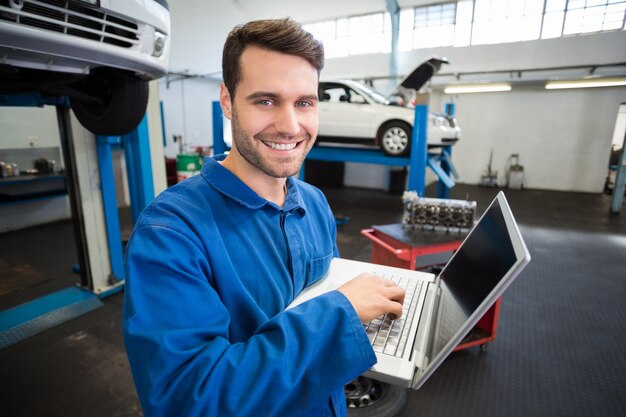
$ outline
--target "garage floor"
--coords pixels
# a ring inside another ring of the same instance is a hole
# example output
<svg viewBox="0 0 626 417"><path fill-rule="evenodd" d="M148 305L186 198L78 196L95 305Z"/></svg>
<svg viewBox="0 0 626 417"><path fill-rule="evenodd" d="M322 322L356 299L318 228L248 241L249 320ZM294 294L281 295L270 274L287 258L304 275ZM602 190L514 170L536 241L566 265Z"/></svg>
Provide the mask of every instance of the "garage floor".
<svg viewBox="0 0 626 417"><path fill-rule="evenodd" d="M626 344L626 212L609 216L610 197L603 195L526 190L506 192L534 260L504 296L497 337L485 353L472 349L454 353L419 391L412 393L400 416L626 416L626 355L622 350ZM7 417L67 416L116 417L142 415L134 389L121 337L121 316L122 294L104 300L104 307L40 334L0 350L0 415ZM76 259L70 222L59 222L43 226L0 235L0 309L4 309L72 284L78 280L71 272L71 265ZM343 257L368 261L370 252L369 242L359 235L360 230L375 224L397 223L401 220L402 206L399 196L377 191L357 189L325 189L335 215L349 216L350 222L339 227L338 242ZM477 200L481 212L498 190L458 185L450 197Z"/></svg>

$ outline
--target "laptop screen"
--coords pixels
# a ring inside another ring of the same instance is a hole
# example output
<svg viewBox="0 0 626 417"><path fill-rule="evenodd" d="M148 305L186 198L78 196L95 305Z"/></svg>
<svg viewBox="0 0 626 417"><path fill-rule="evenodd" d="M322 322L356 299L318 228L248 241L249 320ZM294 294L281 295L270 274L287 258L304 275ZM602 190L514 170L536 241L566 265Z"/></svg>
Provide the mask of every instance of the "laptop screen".
<svg viewBox="0 0 626 417"><path fill-rule="evenodd" d="M435 333L430 358L434 358L467 322L470 317L496 287L518 260L511 239L511 232L507 226L499 200L495 199L441 273L441 294L439 300L439 310L437 323L433 323Z"/></svg>

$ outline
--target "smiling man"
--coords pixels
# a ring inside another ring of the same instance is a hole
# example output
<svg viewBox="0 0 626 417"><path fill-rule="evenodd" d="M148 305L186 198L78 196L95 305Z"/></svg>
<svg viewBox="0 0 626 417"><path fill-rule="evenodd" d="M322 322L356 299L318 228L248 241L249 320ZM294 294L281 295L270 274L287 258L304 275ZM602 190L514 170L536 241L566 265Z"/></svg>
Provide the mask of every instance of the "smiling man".
<svg viewBox="0 0 626 417"><path fill-rule="evenodd" d="M289 310L284 310L304 288L322 278L337 251L335 221L322 192L292 177L300 168L315 139L318 130L317 89L319 73L323 65L323 47L291 19L254 21L232 30L225 44L223 58L224 83L221 87L220 100L224 114L232 120L233 146L228 156L220 155L206 159L201 173L161 193L142 213L128 244L123 329L128 356L140 400L146 416L345 416L346 409L342 386L372 366L376 359L362 324L384 313L401 314L404 291L391 283L363 273L337 290L320 296Z"/></svg>
<svg viewBox="0 0 626 417"><path fill-rule="evenodd" d="M285 196L284 187L286 178L297 174L317 135L318 123L317 103L318 69L302 57L280 53L252 45L246 48L240 56L239 65L242 80L235 86L229 87L222 83L220 100L224 113L232 122L233 148L222 164L261 196L280 205Z"/></svg>

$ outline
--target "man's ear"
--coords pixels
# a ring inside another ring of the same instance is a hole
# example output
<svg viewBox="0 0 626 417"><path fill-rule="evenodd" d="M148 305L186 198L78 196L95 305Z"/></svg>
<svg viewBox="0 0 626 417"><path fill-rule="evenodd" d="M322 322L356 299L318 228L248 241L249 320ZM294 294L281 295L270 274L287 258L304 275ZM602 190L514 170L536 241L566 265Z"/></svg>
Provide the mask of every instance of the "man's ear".
<svg viewBox="0 0 626 417"><path fill-rule="evenodd" d="M224 83L220 83L220 103L222 111L226 118L231 119L232 117L232 108L231 97L229 92Z"/></svg>

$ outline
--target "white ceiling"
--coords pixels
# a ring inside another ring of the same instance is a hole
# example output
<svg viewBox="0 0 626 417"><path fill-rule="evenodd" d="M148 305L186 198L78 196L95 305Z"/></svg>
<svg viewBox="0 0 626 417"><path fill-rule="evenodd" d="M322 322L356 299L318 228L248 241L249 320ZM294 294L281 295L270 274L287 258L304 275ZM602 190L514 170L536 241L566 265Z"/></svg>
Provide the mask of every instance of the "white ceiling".
<svg viewBox="0 0 626 417"><path fill-rule="evenodd" d="M273 18L280 16L289 16L302 23L307 23L340 17L352 16L383 11L387 11L387 0L272 0L271 2L255 0L231 0L232 4L244 14L256 19ZM406 7L448 2L452 0L396 0L399 7Z"/></svg>

